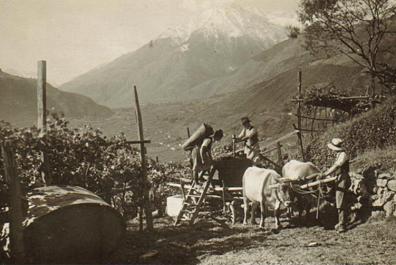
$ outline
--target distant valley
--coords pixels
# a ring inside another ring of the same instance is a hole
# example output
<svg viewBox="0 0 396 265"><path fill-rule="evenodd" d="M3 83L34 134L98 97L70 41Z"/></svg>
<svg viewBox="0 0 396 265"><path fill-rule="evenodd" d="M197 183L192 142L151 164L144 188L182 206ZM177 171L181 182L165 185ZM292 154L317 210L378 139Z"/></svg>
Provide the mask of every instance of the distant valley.
<svg viewBox="0 0 396 265"><path fill-rule="evenodd" d="M36 88L37 84L36 80L31 78L24 78L6 73L0 70L0 120L8 121L17 126L29 126L36 124L37 116L37 92ZM63 113L69 118L78 119L99 119L107 118L113 115L113 111L107 107L99 105L89 98L76 93L64 92L47 83L47 105L48 111L52 112Z"/></svg>

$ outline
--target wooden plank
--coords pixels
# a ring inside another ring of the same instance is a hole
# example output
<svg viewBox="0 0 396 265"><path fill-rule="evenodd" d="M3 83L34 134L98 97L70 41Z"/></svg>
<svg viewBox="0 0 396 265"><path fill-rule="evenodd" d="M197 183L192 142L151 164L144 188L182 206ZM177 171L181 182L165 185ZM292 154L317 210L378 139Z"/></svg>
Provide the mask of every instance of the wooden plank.
<svg viewBox="0 0 396 265"><path fill-rule="evenodd" d="M290 101L294 103L300 102L303 102L305 100L303 99L294 98Z"/></svg>
<svg viewBox="0 0 396 265"><path fill-rule="evenodd" d="M23 216L24 216L22 206L22 198L23 198L20 185L20 181L19 177L17 173L17 167L15 159L15 153L9 141L1 145L1 148L4 165L4 170L6 179L9 185L10 207L10 242L11 256L14 264L24 264L25 254L23 234L23 228L22 223L24 219Z"/></svg>
<svg viewBox="0 0 396 265"><path fill-rule="evenodd" d="M180 183L181 182L190 183L193 181L191 179L185 178L179 178Z"/></svg>
<svg viewBox="0 0 396 265"><path fill-rule="evenodd" d="M135 107L137 120L138 132L138 138L140 142L140 154L142 171L141 172L143 179L144 183L143 192L143 205L146 217L146 226L149 231L153 230L153 221L150 201L149 196L149 182L147 178L147 167L145 153L146 155L146 150L144 144L143 124L138 95L136 86L134 86Z"/></svg>
<svg viewBox="0 0 396 265"><path fill-rule="evenodd" d="M233 192L242 192L243 188L241 187L225 187L224 186L224 191ZM218 191L222 191L223 189L222 187L215 187L215 189L213 190Z"/></svg>
<svg viewBox="0 0 396 265"><path fill-rule="evenodd" d="M351 96L349 97L339 97L339 99L344 100L352 100L361 99L368 100L371 98L368 96Z"/></svg>
<svg viewBox="0 0 396 265"><path fill-rule="evenodd" d="M126 141L127 144L136 144L147 143L151 143L151 140L142 140L144 141L137 140L134 140L130 141Z"/></svg>
<svg viewBox="0 0 396 265"><path fill-rule="evenodd" d="M230 192L242 192L243 188L241 187L225 187L224 190ZM178 183L168 182L164 184L171 187L181 188L182 186L182 185ZM215 187L213 190L217 192L220 192L224 189L221 187ZM193 186L191 185L185 184L187 185L183 185L184 188L189 189Z"/></svg>
<svg viewBox="0 0 396 265"><path fill-rule="evenodd" d="M331 177L326 179L325 179L312 182L312 183L305 184L300 186L301 189L306 189L310 187L314 187L319 185L331 182L336 180L338 178L336 177Z"/></svg>
<svg viewBox="0 0 396 265"><path fill-rule="evenodd" d="M312 117L301 115L300 116L301 118L313 120L322 121L335 121L334 119L320 118ZM293 115L297 117L297 114L293 114Z"/></svg>
<svg viewBox="0 0 396 265"><path fill-rule="evenodd" d="M323 129L319 130L315 129L311 129L301 128L300 131L303 132L322 132L326 130Z"/></svg>
<svg viewBox="0 0 396 265"><path fill-rule="evenodd" d="M274 147L274 148L267 150L266 150L262 152L259 153L262 154L262 155L270 153L276 150L278 150L278 147Z"/></svg>
<svg viewBox="0 0 396 265"><path fill-rule="evenodd" d="M269 143L262 147L263 148L267 148L274 145L278 142L282 141L295 135L296 133L297 135L299 131L295 128L295 130L289 133L284 135ZM260 144L262 142L261 140Z"/></svg>

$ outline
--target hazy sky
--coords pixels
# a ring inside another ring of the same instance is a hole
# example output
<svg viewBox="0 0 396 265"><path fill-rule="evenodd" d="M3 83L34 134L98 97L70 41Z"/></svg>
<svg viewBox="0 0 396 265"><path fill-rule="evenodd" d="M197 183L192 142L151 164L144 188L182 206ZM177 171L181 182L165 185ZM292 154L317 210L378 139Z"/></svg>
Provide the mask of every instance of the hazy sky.
<svg viewBox="0 0 396 265"><path fill-rule="evenodd" d="M0 68L28 76L35 76L37 60L43 59L48 61L48 80L57 85L61 84L99 65L110 61L123 54L134 50L159 35L168 28L182 25L192 16L214 6L235 2L239 4L253 6L264 9L270 17L278 22L286 24L290 22L290 15L294 15L298 0L0 0Z"/></svg>

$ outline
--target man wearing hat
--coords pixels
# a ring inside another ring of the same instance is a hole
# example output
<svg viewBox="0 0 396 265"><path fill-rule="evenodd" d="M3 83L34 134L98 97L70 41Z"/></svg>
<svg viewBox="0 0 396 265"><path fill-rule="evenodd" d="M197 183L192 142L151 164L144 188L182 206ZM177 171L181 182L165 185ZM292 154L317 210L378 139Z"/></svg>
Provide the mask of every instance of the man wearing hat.
<svg viewBox="0 0 396 265"><path fill-rule="evenodd" d="M239 136L235 137L236 142L242 142L242 140L245 144L244 148L244 152L246 155L246 157L254 162L258 161L260 157L260 148L258 138L258 133L256 129L251 123L248 117L242 117L241 120L243 127L243 128Z"/></svg>
<svg viewBox="0 0 396 265"><path fill-rule="evenodd" d="M349 210L348 205L346 198L346 194L351 184L351 180L349 174L349 157L344 148L343 147L343 140L339 138L333 138L327 146L337 154L335 162L332 167L327 170L322 176L323 177L329 176L331 174L335 173L337 177L335 182L336 196L336 205L338 212L338 223L335 227L336 230L341 233L346 231L347 218Z"/></svg>

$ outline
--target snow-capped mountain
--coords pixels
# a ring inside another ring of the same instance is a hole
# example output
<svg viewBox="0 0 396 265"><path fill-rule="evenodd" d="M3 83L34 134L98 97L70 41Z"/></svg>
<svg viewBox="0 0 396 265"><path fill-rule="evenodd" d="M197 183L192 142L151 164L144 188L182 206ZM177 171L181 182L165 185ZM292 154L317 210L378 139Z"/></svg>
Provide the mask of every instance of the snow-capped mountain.
<svg viewBox="0 0 396 265"><path fill-rule="evenodd" d="M63 85L62 89L88 95L98 102L111 107L123 107L131 105L131 85L136 84L140 90L141 97L144 102L179 101L195 98L208 97L220 92L228 92L227 88L218 84L216 89L211 89L202 85L209 81L232 74L236 71L253 56L287 38L284 28L271 23L260 11L233 6L210 9L195 17L184 26L167 30L156 39L151 41L139 49L135 51L120 57L108 64L93 70Z"/></svg>

